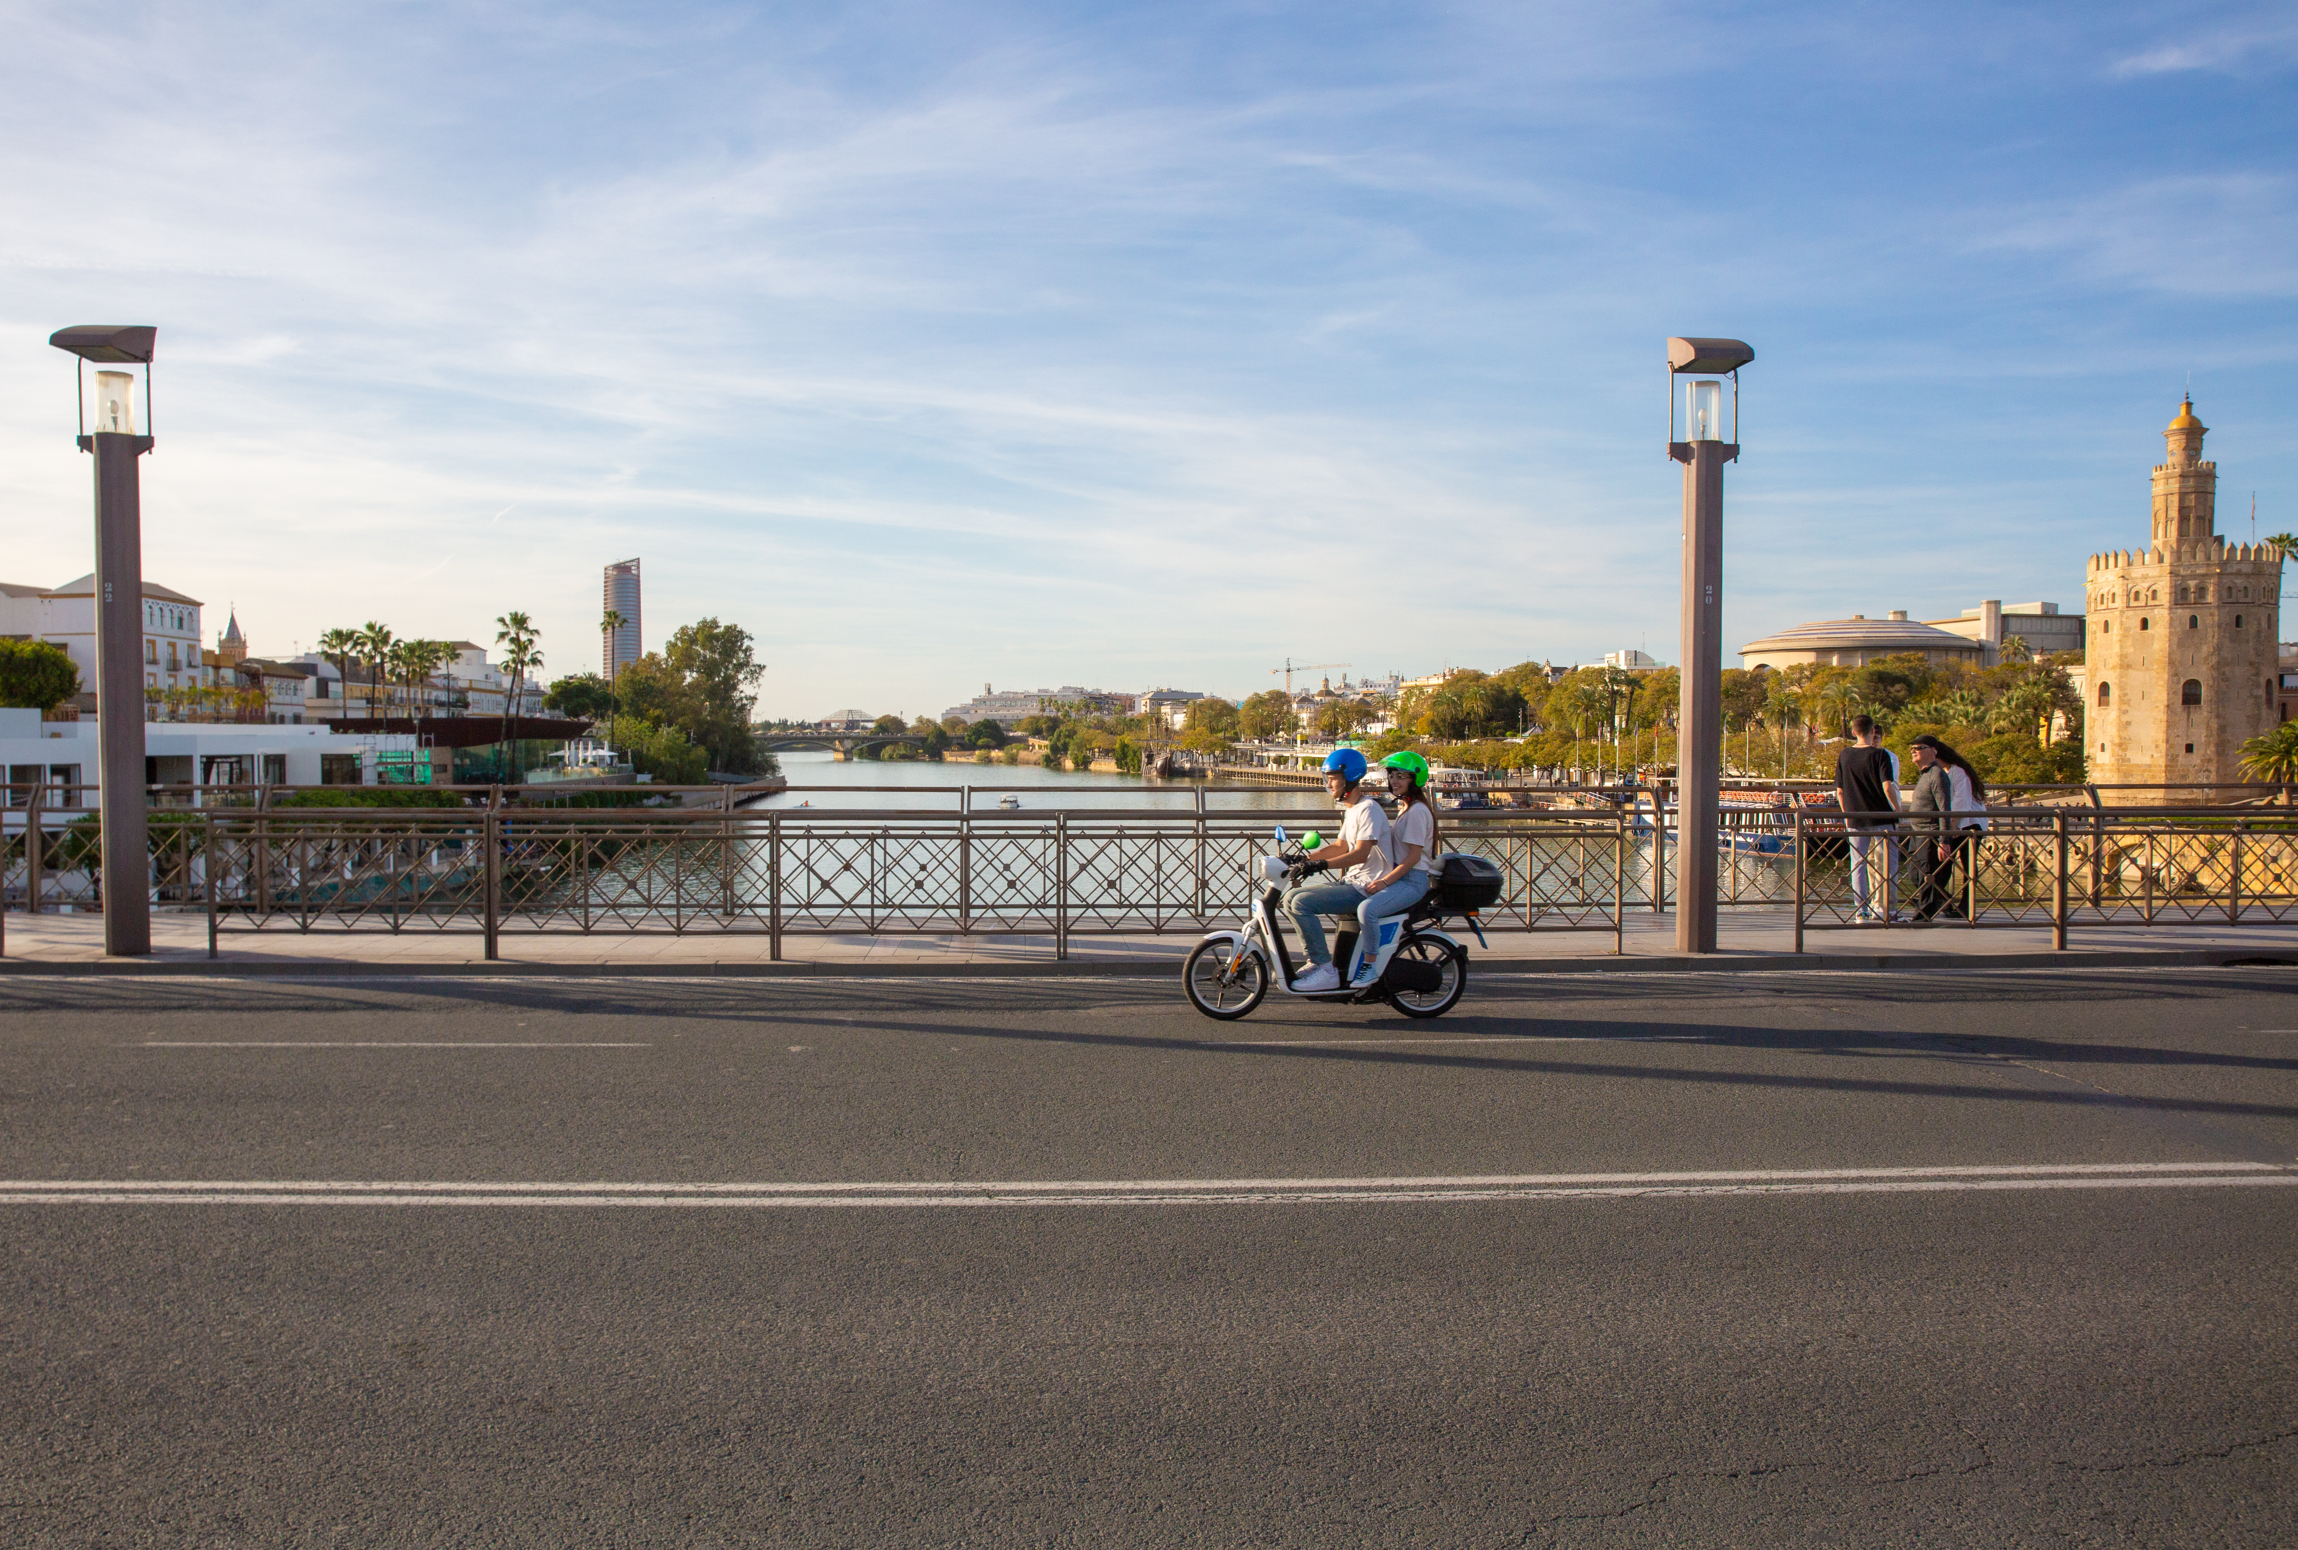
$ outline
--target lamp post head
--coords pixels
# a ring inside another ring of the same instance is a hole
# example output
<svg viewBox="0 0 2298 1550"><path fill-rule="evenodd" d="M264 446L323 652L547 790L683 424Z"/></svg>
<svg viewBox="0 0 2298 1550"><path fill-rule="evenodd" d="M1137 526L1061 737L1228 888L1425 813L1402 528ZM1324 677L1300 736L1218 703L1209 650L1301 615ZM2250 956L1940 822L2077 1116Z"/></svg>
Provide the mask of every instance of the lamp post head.
<svg viewBox="0 0 2298 1550"><path fill-rule="evenodd" d="M83 430L81 446L93 450L86 434L84 363L103 365L142 365L145 370L145 428L148 434L150 413L150 368L156 344L157 327L148 325L80 325L59 330L50 336L50 345L76 356L76 385L81 395L80 420ZM132 373L122 371L97 372L97 414L94 429L97 433L136 435Z"/></svg>
<svg viewBox="0 0 2298 1550"><path fill-rule="evenodd" d="M88 361L103 364L150 364L153 358L157 330L155 326L82 325L59 330L50 336L50 344Z"/></svg>
<svg viewBox="0 0 2298 1550"><path fill-rule="evenodd" d="M1755 359L1752 347L1741 341L1721 338L1691 338L1675 337L1668 340L1668 357L1672 374L1720 374L1733 372Z"/></svg>
<svg viewBox="0 0 2298 1550"><path fill-rule="evenodd" d="M1755 358L1753 348L1742 341L1727 338L1671 337L1667 349L1671 388L1669 440L1671 457L1688 460L1690 442L1724 443L1722 375L1729 374L1733 382L1731 437L1732 449L1724 454L1727 459L1735 457L1739 431L1737 371ZM1677 442L1672 385L1676 377L1686 377L1684 442Z"/></svg>

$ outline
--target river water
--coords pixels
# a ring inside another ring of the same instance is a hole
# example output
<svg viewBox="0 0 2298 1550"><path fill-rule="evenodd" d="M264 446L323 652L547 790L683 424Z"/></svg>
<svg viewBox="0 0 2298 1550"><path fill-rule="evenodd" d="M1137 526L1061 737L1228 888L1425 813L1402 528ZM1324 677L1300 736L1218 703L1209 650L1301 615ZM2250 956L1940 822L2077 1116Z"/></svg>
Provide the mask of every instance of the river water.
<svg viewBox="0 0 2298 1550"><path fill-rule="evenodd" d="M1146 782L1131 776L961 761L838 762L828 751L799 750L776 755L793 790L744 804L746 811L812 809L889 809L958 813L962 787L970 787L973 811L996 810L1001 798L1011 793L1025 811L1115 809L1169 811L1177 816L1195 812L1198 790L1203 789L1208 812L1326 812L1332 807L1322 792L1309 787L1280 791L1243 791L1219 782ZM861 788L846 790L803 789L827 786Z"/></svg>

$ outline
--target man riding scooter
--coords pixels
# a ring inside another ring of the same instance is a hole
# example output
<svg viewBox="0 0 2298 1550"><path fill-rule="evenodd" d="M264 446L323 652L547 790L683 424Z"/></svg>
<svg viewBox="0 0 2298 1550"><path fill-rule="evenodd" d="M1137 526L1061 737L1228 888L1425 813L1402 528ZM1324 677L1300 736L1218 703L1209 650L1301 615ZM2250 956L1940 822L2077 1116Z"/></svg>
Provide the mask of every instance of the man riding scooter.
<svg viewBox="0 0 2298 1550"><path fill-rule="evenodd" d="M1333 964L1320 916L1357 916L1365 964L1352 967L1356 976L1369 984L1375 919L1407 909L1428 889L1427 872L1398 864L1388 815L1360 786L1369 768L1363 753L1353 748L1338 748L1325 760L1324 770L1327 792L1345 812L1338 840L1306 852L1308 859L1332 869L1348 868L1341 881L1301 882L1288 892L1284 906L1300 938L1309 967L1293 988L1302 994L1338 990L1343 984L1340 969Z"/></svg>

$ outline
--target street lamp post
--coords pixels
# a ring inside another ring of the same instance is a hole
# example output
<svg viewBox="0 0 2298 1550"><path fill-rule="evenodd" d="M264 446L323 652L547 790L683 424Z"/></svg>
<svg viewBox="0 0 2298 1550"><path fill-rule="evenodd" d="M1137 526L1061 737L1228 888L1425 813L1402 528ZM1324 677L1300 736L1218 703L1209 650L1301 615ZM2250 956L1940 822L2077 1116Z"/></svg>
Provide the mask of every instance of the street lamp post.
<svg viewBox="0 0 2298 1550"><path fill-rule="evenodd" d="M1692 954L1716 951L1716 899L1721 747L1720 695L1723 465L1738 458L1738 370L1755 358L1752 348L1739 340L1710 338L1671 338L1668 342L1669 392L1669 457L1684 465L1678 809L1676 950ZM1674 383L1684 378L1685 440L1676 440ZM1724 441L1722 375L1732 377L1731 441Z"/></svg>
<svg viewBox="0 0 2298 1550"><path fill-rule="evenodd" d="M90 429L85 404L85 364L145 366L146 431L149 427L149 371L157 330L148 326L79 326L55 332L49 343L75 355L81 427L77 445L94 456L95 617L103 935L106 956L142 956L150 953L149 843L146 806L139 458L154 445L152 436L137 433L133 374L100 369L96 374L96 413Z"/></svg>

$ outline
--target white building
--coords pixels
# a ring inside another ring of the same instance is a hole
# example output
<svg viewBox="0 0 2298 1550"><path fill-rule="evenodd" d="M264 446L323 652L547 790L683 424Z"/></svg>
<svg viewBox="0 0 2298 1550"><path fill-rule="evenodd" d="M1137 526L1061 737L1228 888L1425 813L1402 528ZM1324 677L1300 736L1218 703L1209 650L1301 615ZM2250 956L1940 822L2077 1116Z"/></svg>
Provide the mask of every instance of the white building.
<svg viewBox="0 0 2298 1550"><path fill-rule="evenodd" d="M414 754L416 738L405 734L334 735L325 724L156 723L146 727L146 782L155 785L373 784L384 754ZM81 791L53 796L43 806L93 807L101 778L97 721L43 722L37 710L0 708L0 764L9 787L80 787ZM29 792L13 789L7 792L6 809L19 810L28 804Z"/></svg>
<svg viewBox="0 0 2298 1550"><path fill-rule="evenodd" d="M96 709L94 577L93 573L52 588L0 582L0 634L15 639L49 642L65 650L80 671L82 694L77 703L84 712ZM206 663L201 646L201 601L147 579L143 584L145 685L148 691L216 687L216 672Z"/></svg>
<svg viewBox="0 0 2298 1550"><path fill-rule="evenodd" d="M1606 653L1603 662L1607 669L1623 669L1631 671L1650 671L1658 669L1662 664L1639 648Z"/></svg>

